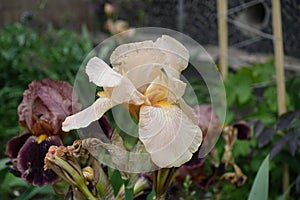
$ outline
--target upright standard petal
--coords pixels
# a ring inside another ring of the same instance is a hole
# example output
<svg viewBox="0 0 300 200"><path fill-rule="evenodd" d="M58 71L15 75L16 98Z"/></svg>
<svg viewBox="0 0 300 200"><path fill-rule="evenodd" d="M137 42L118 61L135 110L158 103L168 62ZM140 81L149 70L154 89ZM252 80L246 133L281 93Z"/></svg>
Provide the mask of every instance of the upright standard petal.
<svg viewBox="0 0 300 200"><path fill-rule="evenodd" d="M174 77L169 77L168 80L168 88L169 90L168 101L174 103L184 95L185 89L186 87L186 83L185 83L179 79L178 79Z"/></svg>
<svg viewBox="0 0 300 200"><path fill-rule="evenodd" d="M140 105L143 104L146 99L146 97L138 91L132 83L127 77L123 77L120 82L120 83L117 87L113 88L111 95L111 99L112 99L114 103L118 104L127 103L131 103L136 105Z"/></svg>
<svg viewBox="0 0 300 200"><path fill-rule="evenodd" d="M121 74L120 74L115 71L108 65L102 60L96 57L92 57L88 62L86 68L86 72L88 76L90 81L101 87L114 87L120 84L120 82L122 78Z"/></svg>
<svg viewBox="0 0 300 200"><path fill-rule="evenodd" d="M98 98L92 105L81 111L80 112L66 118L64 122L62 124L62 130L67 132L68 131L75 129L87 127L88 125L94 121L98 120L106 111L113 107L113 104L111 99L107 98Z"/></svg>
<svg viewBox="0 0 300 200"><path fill-rule="evenodd" d="M189 53L187 49L179 42L173 38L164 34L162 37L158 39L154 42L150 40L148 41L139 42L126 44L121 45L115 49L110 58L110 61L115 69L120 72L124 71L126 72L136 67L141 65L155 63L163 65L168 74L171 74L179 78L180 72L186 68L188 64L189 57Z"/></svg>
<svg viewBox="0 0 300 200"><path fill-rule="evenodd" d="M157 73L156 77L147 88L145 92L145 94L149 99L152 102L162 101L165 100L171 103L174 103L183 96L185 89L186 85L187 84L181 81L181 80L174 77L169 77L165 74L161 72L162 73Z"/></svg>
<svg viewBox="0 0 300 200"><path fill-rule="evenodd" d="M61 134L61 124L64 119L71 114L76 111L80 110L81 105L77 102L77 98L73 92L73 87L69 83L65 82L48 79L44 79L40 81L34 81L29 84L29 88L23 93L23 99L18 108L19 122L25 127L29 129L32 134L37 135L45 134L50 135L54 135Z"/></svg>
<svg viewBox="0 0 300 200"><path fill-rule="evenodd" d="M191 159L193 153L197 151L202 141L202 133L200 128L188 118L180 108L171 104L156 107L152 106L142 106L140 112L139 133L139 137L145 146L146 150L150 153L152 161L160 168L178 167Z"/></svg>

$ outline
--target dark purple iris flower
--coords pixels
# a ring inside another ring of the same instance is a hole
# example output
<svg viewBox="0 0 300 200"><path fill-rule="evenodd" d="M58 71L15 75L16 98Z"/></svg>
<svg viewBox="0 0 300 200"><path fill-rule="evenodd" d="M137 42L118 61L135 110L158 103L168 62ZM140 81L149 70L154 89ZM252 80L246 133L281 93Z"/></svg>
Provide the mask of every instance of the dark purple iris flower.
<svg viewBox="0 0 300 200"><path fill-rule="evenodd" d="M9 171L31 184L39 186L42 186L46 184L52 184L60 178L51 170L44 170L44 159L49 147L53 145L59 146L63 144L62 139L68 134L61 130L61 125L65 118L70 115L79 111L81 106L77 101L77 97L73 95L73 88L69 83L48 79L44 79L40 81L34 81L30 84L28 89L23 94L23 99L18 108L19 121L21 125L28 129L28 130L10 140L7 144L5 153L12 159L8 162L9 167Z"/></svg>
<svg viewBox="0 0 300 200"><path fill-rule="evenodd" d="M48 150L51 145L55 145L59 146L63 144L59 136L50 136L45 139L40 143L38 143L38 137L34 136L30 132L25 132L20 135L13 138L8 142L6 150L6 155L12 158L9 163L9 171L13 173L14 175L19 176L24 180L33 185L42 186L46 184L51 184L58 180L58 176L51 170L44 171L44 158Z"/></svg>
<svg viewBox="0 0 300 200"><path fill-rule="evenodd" d="M248 123L244 121L239 121L231 125L233 126L233 127L237 129L237 139L242 140L251 140L251 135L250 137L251 131L250 127Z"/></svg>

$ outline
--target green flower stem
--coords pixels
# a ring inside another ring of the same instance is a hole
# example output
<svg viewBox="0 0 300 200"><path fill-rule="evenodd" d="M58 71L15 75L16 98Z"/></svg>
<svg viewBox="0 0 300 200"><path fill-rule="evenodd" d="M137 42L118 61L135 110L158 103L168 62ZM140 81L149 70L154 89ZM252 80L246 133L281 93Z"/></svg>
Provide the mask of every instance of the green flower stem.
<svg viewBox="0 0 300 200"><path fill-rule="evenodd" d="M57 156L55 156L55 165L56 165L63 169L62 170L63 172L67 172L61 177L63 178L69 183L73 185L74 187L78 187L79 190L90 200L97 200L97 198L92 195L92 194L86 186L84 178L78 174L78 172L71 167L70 164ZM58 173L58 175L61 175L61 173ZM57 171L55 170L54 170L55 172Z"/></svg>
<svg viewBox="0 0 300 200"><path fill-rule="evenodd" d="M120 189L116 198L116 200L122 200L133 199L134 195L134 190L132 186L128 186L127 183L128 185L128 181L126 182L125 180L124 183Z"/></svg>
<svg viewBox="0 0 300 200"><path fill-rule="evenodd" d="M126 190L133 190L133 196L135 197L142 193L142 192L150 187L150 186L146 178L142 177L140 177L135 184L133 188L123 185L122 186L116 198L116 200L123 200L125 196L126 195ZM127 192L131 192L129 191L127 191Z"/></svg>
<svg viewBox="0 0 300 200"><path fill-rule="evenodd" d="M176 175L177 169L175 168L162 168L152 173L153 177L153 182L155 191L155 195L154 199L156 200L161 199L165 199L165 195L169 187L174 179Z"/></svg>
<svg viewBox="0 0 300 200"><path fill-rule="evenodd" d="M166 194L162 194L164 195L157 196L155 195L153 200L165 200L166 198Z"/></svg>
<svg viewBox="0 0 300 200"><path fill-rule="evenodd" d="M85 195L83 196L86 196L88 200L97 200L97 198L92 195L92 194L86 186L82 187L78 187L80 191Z"/></svg>

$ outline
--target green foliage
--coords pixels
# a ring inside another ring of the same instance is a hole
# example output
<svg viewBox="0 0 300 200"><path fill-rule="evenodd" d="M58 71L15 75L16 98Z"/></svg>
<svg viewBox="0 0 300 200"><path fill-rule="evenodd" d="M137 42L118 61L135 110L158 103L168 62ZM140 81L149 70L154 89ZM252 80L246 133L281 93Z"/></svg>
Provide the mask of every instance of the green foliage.
<svg viewBox="0 0 300 200"><path fill-rule="evenodd" d="M43 198L52 199L57 199L57 197L56 197L52 187L49 185L42 187L36 187L32 186L25 192L20 196L15 200L29 200L35 197L35 199L45 199ZM37 197L37 196L41 196L41 194L46 195L48 196Z"/></svg>
<svg viewBox="0 0 300 200"><path fill-rule="evenodd" d="M253 184L249 195L248 200L254 200L258 199L263 200L267 200L268 198L269 179L269 154L264 160L259 169L256 176Z"/></svg>
<svg viewBox="0 0 300 200"><path fill-rule="evenodd" d="M118 170L114 170L109 168L109 177L114 193L114 194L116 197L123 183L122 177L119 171Z"/></svg>
<svg viewBox="0 0 300 200"><path fill-rule="evenodd" d="M273 154L277 153L281 150L282 152L270 161L270 178L269 187L272 188L269 198L274 199L282 195L281 191L282 173L282 163L286 163L290 166L291 180L294 182L300 170L293 166L299 166L299 160L295 159L300 152L296 150L298 139L297 129L292 127L299 122L297 120L298 112L290 112L278 119L277 115L277 96L275 74L275 68L272 60L264 64L256 64L252 66L242 68L234 73L230 73L225 81L228 108L226 122L231 123L238 120L248 120L254 122L252 138L250 142L241 141L237 141L234 147L233 154L236 162L241 168L246 175L248 179L245 185L241 188L237 189L229 185L225 185L222 191L222 199L241 199L249 192L254 180L253 179L264 157L270 153ZM286 87L287 91L286 96L288 110L299 109L300 86L299 73L292 72L286 74ZM290 197L292 200L297 195L292 187ZM290 151L293 155L289 155L286 150ZM287 130L288 126L292 129ZM279 132L283 134L275 134Z"/></svg>
<svg viewBox="0 0 300 200"><path fill-rule="evenodd" d="M6 105L0 108L0 115L4 117L1 121L0 131L1 137L10 137L19 133L17 119L17 107L22 98L22 94L32 80L38 80L47 77L58 80L63 80L72 82L78 69L86 55L92 48L89 36L87 30L83 26L82 37L72 31L66 30L57 30L50 26L46 32L40 33L23 25L17 23L8 26L0 30L0 52L1 86L0 93L1 99L0 101L1 105Z"/></svg>
<svg viewBox="0 0 300 200"><path fill-rule="evenodd" d="M147 195L147 200L153 200L154 195L155 197L155 192L154 187L153 187L151 192Z"/></svg>

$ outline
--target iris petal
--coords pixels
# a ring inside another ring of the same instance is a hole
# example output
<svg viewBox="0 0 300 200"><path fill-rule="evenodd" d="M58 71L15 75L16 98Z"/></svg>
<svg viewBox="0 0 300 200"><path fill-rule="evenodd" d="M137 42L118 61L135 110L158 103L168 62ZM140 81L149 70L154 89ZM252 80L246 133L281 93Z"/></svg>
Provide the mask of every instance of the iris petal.
<svg viewBox="0 0 300 200"><path fill-rule="evenodd" d="M39 186L42 186L46 184L52 184L60 178L51 170L44 170L44 159L48 150L51 145L59 146L62 145L62 142L58 136L49 137L44 140L38 145L38 138L34 136L30 136L20 150L17 158L18 164L18 168L22 174L22 179L26 180L28 183Z"/></svg>
<svg viewBox="0 0 300 200"><path fill-rule="evenodd" d="M180 108L176 106L170 107L164 107L142 106L140 112L139 133L139 137L145 146L146 150L150 153L152 160L157 166L162 168L177 167L186 162L192 157L192 153L196 152L202 141L202 134L201 129L188 118Z"/></svg>
<svg viewBox="0 0 300 200"><path fill-rule="evenodd" d="M154 42L150 40L148 41L139 42L121 45L117 47L110 57L110 61L115 69L119 72L125 71L126 72L132 69L141 65L147 64L151 64L155 63L165 65L164 69L168 74L173 76L179 78L180 72L186 68L188 64L189 57L189 53L187 49L179 42L173 38L164 34L162 37L158 39Z"/></svg>
<svg viewBox="0 0 300 200"><path fill-rule="evenodd" d="M131 103L136 105L140 105L143 104L146 99L146 97L139 92L138 91L127 77L123 77L119 85L113 89L111 97L114 103L118 104L125 103Z"/></svg>
<svg viewBox="0 0 300 200"><path fill-rule="evenodd" d="M97 85L101 87L114 87L120 84L120 82L122 78L121 74L120 74L115 71L108 65L102 60L96 57L92 57L88 62L86 68L86 72L89 77L89 80Z"/></svg>
<svg viewBox="0 0 300 200"><path fill-rule="evenodd" d="M18 108L19 122L30 131L34 135L46 134L51 135L61 134L61 124L65 117L79 110L81 106L77 102L77 97L73 92L73 88L69 83L65 82L48 79L44 79L40 81L34 81L30 83L27 90L23 94L23 99Z"/></svg>
<svg viewBox="0 0 300 200"><path fill-rule="evenodd" d="M73 129L83 128L86 127L91 123L101 118L106 111L113 107L113 104L110 98L98 98L92 105L81 111L71 116L67 117L63 123L62 124L62 130L67 132Z"/></svg>
<svg viewBox="0 0 300 200"><path fill-rule="evenodd" d="M13 139L9 140L6 146L6 149L5 154L11 158L17 158L19 152L22 147L26 141L31 135L32 134L27 131L26 131L21 134L12 138Z"/></svg>

